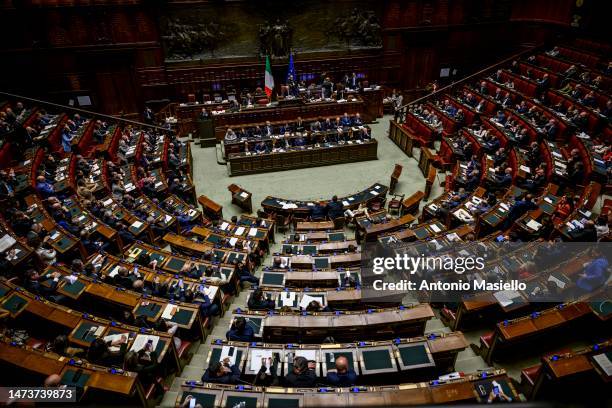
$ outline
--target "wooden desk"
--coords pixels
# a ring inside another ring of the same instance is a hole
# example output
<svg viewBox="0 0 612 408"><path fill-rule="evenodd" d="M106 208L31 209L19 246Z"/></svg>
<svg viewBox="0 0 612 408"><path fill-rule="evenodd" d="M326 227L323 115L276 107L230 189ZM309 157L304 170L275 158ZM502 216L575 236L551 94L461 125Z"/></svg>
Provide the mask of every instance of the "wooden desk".
<svg viewBox="0 0 612 408"><path fill-rule="evenodd" d="M301 338L313 340L322 340L326 337L332 335L338 341L350 341L356 337L363 336L372 339L406 335L422 335L426 321L434 316L432 309L428 304L421 304L414 307L401 309L397 308L385 309L378 309L371 312L353 312L337 315L330 313L321 313L304 315L294 314L281 314L269 315L252 312L248 314L241 314L248 318L252 313L263 317L263 337L266 341L286 339L286 341L294 341L296 335Z"/></svg>
<svg viewBox="0 0 612 408"><path fill-rule="evenodd" d="M362 230L358 230L359 235L358 240L364 239L366 241L374 241L379 235L391 232L409 225L417 219L411 214L405 214L399 218L390 220L390 221L375 224L371 224L366 227Z"/></svg>
<svg viewBox="0 0 612 408"><path fill-rule="evenodd" d="M326 231L334 229L334 221L312 221L310 222L304 221L302 222L297 222L295 226L295 230L299 232L300 231Z"/></svg>
<svg viewBox="0 0 612 408"><path fill-rule="evenodd" d="M284 199L271 196L267 196L261 203L262 208L268 213L278 213L286 215L292 214L296 218L304 219L310 215L310 208L314 205L314 201L318 201L325 205L326 201L322 202L319 200L296 200ZM367 205L376 200L385 200L389 188L381 184L377 183L364 190L354 194L339 198L337 200L343 204L343 210L354 209L363 204Z"/></svg>
<svg viewBox="0 0 612 408"><path fill-rule="evenodd" d="M232 195L232 203L238 206L244 210L248 213L252 213L252 194L235 184L230 184L228 188Z"/></svg>
<svg viewBox="0 0 612 408"><path fill-rule="evenodd" d="M231 154L228 159L230 176L287 170L292 169L305 168L371 160L376 160L378 144L374 138L361 143L314 147L310 147L282 152L244 154Z"/></svg>
<svg viewBox="0 0 612 408"><path fill-rule="evenodd" d="M274 106L255 106L251 108L245 108L238 112L231 112L227 111L219 114L212 114L213 123L217 140L222 140L228 127L233 128L238 128L254 124L261 124L268 120L288 122L294 121L300 116L305 123L320 117L335 116L342 116L346 111L351 117L356 113L363 112L364 105L363 101L359 99L339 103L335 101L322 101L308 102L301 99L291 106L283 106L283 104L278 104Z"/></svg>
<svg viewBox="0 0 612 408"><path fill-rule="evenodd" d="M201 206L204 214L212 219L219 219L223 218L222 211L223 207L202 194L201 196L198 197L198 202Z"/></svg>

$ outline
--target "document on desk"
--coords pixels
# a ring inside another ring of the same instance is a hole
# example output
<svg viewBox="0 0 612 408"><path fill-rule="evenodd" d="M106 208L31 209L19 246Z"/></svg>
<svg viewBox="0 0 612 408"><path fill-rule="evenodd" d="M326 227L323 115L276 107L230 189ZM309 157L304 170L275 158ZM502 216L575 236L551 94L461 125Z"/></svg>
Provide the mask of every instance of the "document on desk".
<svg viewBox="0 0 612 408"><path fill-rule="evenodd" d="M248 235L252 237L255 237L256 236L258 231L257 228L250 228Z"/></svg>
<svg viewBox="0 0 612 408"><path fill-rule="evenodd" d="M250 370L255 372L259 372L259 371L262 366L262 359L266 359L266 365L268 364L267 360L272 358L273 354L272 350L260 349L249 349L250 361ZM269 372L269 367L268 370Z"/></svg>
<svg viewBox="0 0 612 408"><path fill-rule="evenodd" d="M139 221L134 221L136 222L132 223L132 227L133 227L137 229L141 227L142 227L143 223Z"/></svg>
<svg viewBox="0 0 612 408"><path fill-rule="evenodd" d="M1 238L0 239L0 253L4 252L13 246L16 242L16 241L13 237L8 234L6 234Z"/></svg>
<svg viewBox="0 0 612 408"><path fill-rule="evenodd" d="M104 336L103 339L106 342L113 342L113 341L121 339L122 336L125 336L127 340L128 338L129 340L129 334L130 333L126 332L124 333L120 333ZM117 352L120 350L120 346L110 346L109 349L112 352Z"/></svg>
<svg viewBox="0 0 612 408"><path fill-rule="evenodd" d="M233 248L236 244L238 240L238 238L236 237L232 237L233 238L230 238L229 243Z"/></svg>
<svg viewBox="0 0 612 408"><path fill-rule="evenodd" d="M527 226L535 231L538 231L542 225L538 222L532 219L526 224Z"/></svg>
<svg viewBox="0 0 612 408"><path fill-rule="evenodd" d="M240 195L242 198L248 198L248 194L245 192L241 192Z"/></svg>
<svg viewBox="0 0 612 408"><path fill-rule="evenodd" d="M520 295L521 296L519 292L510 290L505 290L507 291L500 291L493 294L496 299L501 306L504 307L508 306L514 303L513 299L520 298Z"/></svg>
<svg viewBox="0 0 612 408"><path fill-rule="evenodd" d="M348 201L344 200L342 202L343 206L349 206L350 204Z"/></svg>
<svg viewBox="0 0 612 408"><path fill-rule="evenodd" d="M607 376L611 376L612 374L612 363L609 358L607 353L601 353L603 354L599 354L592 357L593 359L596 363Z"/></svg>
<svg viewBox="0 0 612 408"><path fill-rule="evenodd" d="M118 273L118 271L120 267L120 265L116 265L110 272L108 275L109 277L114 278Z"/></svg>
<svg viewBox="0 0 612 408"><path fill-rule="evenodd" d="M560 288L560 289L564 289L566 285L566 283L556 277L552 275L550 275L548 279L549 282L552 282L556 284L556 286Z"/></svg>
<svg viewBox="0 0 612 408"><path fill-rule="evenodd" d="M228 228L229 224L227 222L223 222L220 227L221 230L226 230Z"/></svg>
<svg viewBox="0 0 612 408"><path fill-rule="evenodd" d="M324 306L322 299L318 296L316 297L308 295L309 294L304 294L301 299L299 306L300 308L305 309L306 309L309 304L313 301L317 301L322 306Z"/></svg>
<svg viewBox="0 0 612 408"><path fill-rule="evenodd" d="M430 226L432 230L436 233L442 232L441 231L441 229L437 226L439 225L434 224L430 224L432 225Z"/></svg>
<svg viewBox="0 0 612 408"><path fill-rule="evenodd" d="M281 305L284 306L294 307L297 294L296 292L281 292L280 297L281 301Z"/></svg>
<svg viewBox="0 0 612 408"><path fill-rule="evenodd" d="M137 352L143 349L150 339L152 343L152 350L156 350L159 341L159 337L154 335L150 335L138 334L135 339L129 351Z"/></svg>
<svg viewBox="0 0 612 408"><path fill-rule="evenodd" d="M238 227L235 232L235 235L243 235L245 231L245 227Z"/></svg>
<svg viewBox="0 0 612 408"><path fill-rule="evenodd" d="M170 304L167 304L162 314L162 318L168 320L172 320L172 319L174 315L178 310L178 306Z"/></svg>
<svg viewBox="0 0 612 408"><path fill-rule="evenodd" d="M232 366L237 363L236 362L237 352L236 347L230 346L223 346L221 352L220 359L219 361L223 362L227 357L229 360L229 365Z"/></svg>

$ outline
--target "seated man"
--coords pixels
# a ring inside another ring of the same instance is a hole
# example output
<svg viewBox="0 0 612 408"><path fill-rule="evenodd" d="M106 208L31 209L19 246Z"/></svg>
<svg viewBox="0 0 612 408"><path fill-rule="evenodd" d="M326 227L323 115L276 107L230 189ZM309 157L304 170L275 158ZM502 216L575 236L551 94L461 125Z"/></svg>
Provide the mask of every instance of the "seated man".
<svg viewBox="0 0 612 408"><path fill-rule="evenodd" d="M226 339L230 341L240 341L249 342L253 341L254 337L254 333L253 328L246 324L246 319L241 316L235 319L230 329L226 334Z"/></svg>
<svg viewBox="0 0 612 408"><path fill-rule="evenodd" d="M316 202L314 206L311 207L310 216L311 220L320 219L325 219L325 218L327 214L327 207L323 207L320 203Z"/></svg>
<svg viewBox="0 0 612 408"><path fill-rule="evenodd" d="M261 141L255 145L254 151L257 153L267 153L268 151L267 145L266 145L264 141Z"/></svg>
<svg viewBox="0 0 612 408"><path fill-rule="evenodd" d="M211 363L207 369L202 377L202 381L210 383L231 384L237 384L241 374L239 369L236 364L229 366L229 358L225 358L223 362L219 362Z"/></svg>
<svg viewBox="0 0 612 408"><path fill-rule="evenodd" d="M347 387L355 385L357 379L357 375L353 369L349 367L348 363L348 359L344 356L338 356L335 361L335 369L329 370L327 376L327 381L331 386L338 387Z"/></svg>
<svg viewBox="0 0 612 408"><path fill-rule="evenodd" d="M316 384L316 376L315 369L316 363L313 361L309 361L303 357L299 356L294 359L292 372L286 375L284 382L286 387L314 387Z"/></svg>
<svg viewBox="0 0 612 408"><path fill-rule="evenodd" d="M340 121L340 123L342 127L349 127L352 125L352 121L347 112L346 114L346 111Z"/></svg>
<svg viewBox="0 0 612 408"><path fill-rule="evenodd" d="M334 219L341 217L344 215L342 203L338 201L338 197L334 194L331 201L327 203L326 208L326 212L329 218Z"/></svg>
<svg viewBox="0 0 612 408"><path fill-rule="evenodd" d="M273 310L275 306L273 301L270 299L265 299L263 291L259 288L253 292L248 301L248 306L249 310Z"/></svg>

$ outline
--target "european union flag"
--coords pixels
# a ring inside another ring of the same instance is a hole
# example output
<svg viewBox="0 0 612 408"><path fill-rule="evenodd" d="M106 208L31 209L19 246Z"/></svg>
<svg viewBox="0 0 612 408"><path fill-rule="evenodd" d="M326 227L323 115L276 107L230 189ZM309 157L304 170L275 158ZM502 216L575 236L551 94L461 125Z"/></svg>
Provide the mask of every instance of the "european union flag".
<svg viewBox="0 0 612 408"><path fill-rule="evenodd" d="M290 76L294 79L293 80L297 82L297 79L295 70L293 57L293 53L290 53L289 64L287 75L287 82L286 80L287 84Z"/></svg>

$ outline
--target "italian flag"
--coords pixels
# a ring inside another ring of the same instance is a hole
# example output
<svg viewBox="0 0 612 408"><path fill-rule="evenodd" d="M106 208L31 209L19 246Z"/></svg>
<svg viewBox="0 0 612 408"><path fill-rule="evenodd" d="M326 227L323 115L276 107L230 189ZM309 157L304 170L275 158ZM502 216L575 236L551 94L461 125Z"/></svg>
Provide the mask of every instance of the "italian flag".
<svg viewBox="0 0 612 408"><path fill-rule="evenodd" d="M271 97L273 88L274 88L274 79L272 74L270 60L269 61L269 56L266 56L265 80L265 92L269 99Z"/></svg>

